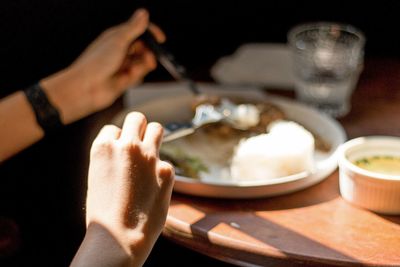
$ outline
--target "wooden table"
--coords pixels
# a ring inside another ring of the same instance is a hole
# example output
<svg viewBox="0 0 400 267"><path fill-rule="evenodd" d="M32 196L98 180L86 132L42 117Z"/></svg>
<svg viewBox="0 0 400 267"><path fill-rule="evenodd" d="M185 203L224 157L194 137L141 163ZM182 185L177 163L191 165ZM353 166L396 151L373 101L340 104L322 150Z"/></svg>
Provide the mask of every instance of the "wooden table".
<svg viewBox="0 0 400 267"><path fill-rule="evenodd" d="M352 206L340 197L338 186L338 172L336 171L320 183L308 189L287 195L271 198L252 200L225 200L200 198L178 194L173 195L164 233L166 237L184 246L214 258L231 263L244 266L271 266L330 265L400 266L400 216L384 216ZM367 135L393 135L400 136L400 62L392 60L368 60L359 84L353 95L351 113L340 121L350 138Z"/></svg>

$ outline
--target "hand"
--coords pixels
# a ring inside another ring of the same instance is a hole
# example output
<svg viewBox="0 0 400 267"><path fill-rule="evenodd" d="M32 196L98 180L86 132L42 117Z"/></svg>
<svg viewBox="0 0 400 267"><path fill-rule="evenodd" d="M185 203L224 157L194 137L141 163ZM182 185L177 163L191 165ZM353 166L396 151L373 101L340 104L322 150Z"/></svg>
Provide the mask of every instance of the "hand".
<svg viewBox="0 0 400 267"><path fill-rule="evenodd" d="M61 116L64 123L69 123L108 106L130 86L141 82L144 76L156 67L156 60L153 53L145 46L143 42L136 39L148 28L159 42L165 41L165 37L162 31L157 27L149 22L149 15L145 9L139 9L128 21L122 24L111 28L102 33L83 53L70 67L52 76L41 81L42 85L46 91L53 104L61 110Z"/></svg>
<svg viewBox="0 0 400 267"><path fill-rule="evenodd" d="M141 113L133 112L126 117L122 130L115 126L109 125L102 129L92 145L88 180L87 207L86 219L88 230L94 225L100 225L109 231L128 255L133 255L136 265L138 261L143 263L159 235L165 222L172 190L174 173L171 165L159 159L158 155L163 132L162 126L154 122L147 124L145 117Z"/></svg>

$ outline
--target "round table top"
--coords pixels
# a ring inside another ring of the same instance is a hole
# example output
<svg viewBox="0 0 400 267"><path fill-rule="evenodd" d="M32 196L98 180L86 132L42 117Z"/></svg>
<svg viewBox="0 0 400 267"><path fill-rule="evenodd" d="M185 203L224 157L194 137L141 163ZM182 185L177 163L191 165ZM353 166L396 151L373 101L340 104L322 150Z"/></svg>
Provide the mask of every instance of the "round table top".
<svg viewBox="0 0 400 267"><path fill-rule="evenodd" d="M338 185L338 171L336 171L322 182L307 189L294 193L277 197L252 200L232 200L201 198L178 194L173 195L164 232L165 236L182 245L212 257L243 266L283 266L295 266L299 264L358 265L400 266L400 216L384 216L351 205L340 197ZM394 60L378 61L371 60L367 63L359 84L352 97L352 110L347 116L339 120L345 129L349 138L368 135L393 135L400 136L400 90L400 63Z"/></svg>

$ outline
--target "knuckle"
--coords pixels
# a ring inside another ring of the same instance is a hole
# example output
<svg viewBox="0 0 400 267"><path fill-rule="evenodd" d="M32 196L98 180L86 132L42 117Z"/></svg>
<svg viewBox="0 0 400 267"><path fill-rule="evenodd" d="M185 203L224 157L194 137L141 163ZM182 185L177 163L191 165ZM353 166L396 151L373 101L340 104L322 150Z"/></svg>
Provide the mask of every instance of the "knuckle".
<svg viewBox="0 0 400 267"><path fill-rule="evenodd" d="M92 146L91 149L91 156L109 156L113 153L114 147L114 142L111 140L104 140L100 141L95 141Z"/></svg>
<svg viewBox="0 0 400 267"><path fill-rule="evenodd" d="M126 154L136 155L136 154L140 153L141 149L140 144L126 140L119 141L119 147L120 151L121 151Z"/></svg>
<svg viewBox="0 0 400 267"><path fill-rule="evenodd" d="M119 144L119 149L123 151L131 151L129 150L133 149L133 143L129 141L125 140L121 140L118 144Z"/></svg>
<svg viewBox="0 0 400 267"><path fill-rule="evenodd" d="M148 154L147 157L147 162L148 162L150 166L154 166L156 163L158 159L156 155L150 154Z"/></svg>

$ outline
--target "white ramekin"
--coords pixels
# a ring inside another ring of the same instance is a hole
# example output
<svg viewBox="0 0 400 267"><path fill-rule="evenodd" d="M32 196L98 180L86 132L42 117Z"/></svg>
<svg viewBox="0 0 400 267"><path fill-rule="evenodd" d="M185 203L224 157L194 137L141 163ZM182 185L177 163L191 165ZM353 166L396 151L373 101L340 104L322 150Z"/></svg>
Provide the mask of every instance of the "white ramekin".
<svg viewBox="0 0 400 267"><path fill-rule="evenodd" d="M390 175L373 172L363 169L353 164L354 161L364 157L379 155L384 155L400 157L400 137L382 136L370 136L368 137L362 137L351 140L342 145L338 150L339 176L340 193L344 199L360 207L368 209L379 213L388 214L400 214L400 175Z"/></svg>

